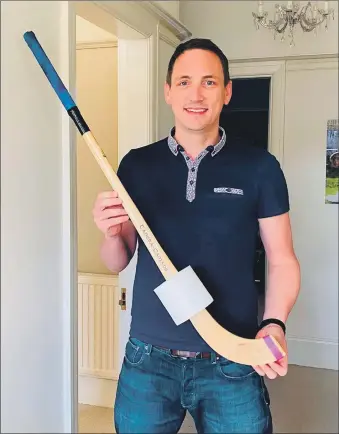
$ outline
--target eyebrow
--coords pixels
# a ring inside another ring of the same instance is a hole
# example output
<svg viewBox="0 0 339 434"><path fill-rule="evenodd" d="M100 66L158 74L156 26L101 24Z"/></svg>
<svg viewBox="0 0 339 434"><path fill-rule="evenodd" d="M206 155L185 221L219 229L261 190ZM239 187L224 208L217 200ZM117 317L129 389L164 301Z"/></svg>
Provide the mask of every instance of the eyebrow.
<svg viewBox="0 0 339 434"><path fill-rule="evenodd" d="M177 77L176 80L186 79L190 79L193 77L186 75L182 75L184 76ZM201 78L205 79L210 78L217 79L219 78L213 75L206 75Z"/></svg>

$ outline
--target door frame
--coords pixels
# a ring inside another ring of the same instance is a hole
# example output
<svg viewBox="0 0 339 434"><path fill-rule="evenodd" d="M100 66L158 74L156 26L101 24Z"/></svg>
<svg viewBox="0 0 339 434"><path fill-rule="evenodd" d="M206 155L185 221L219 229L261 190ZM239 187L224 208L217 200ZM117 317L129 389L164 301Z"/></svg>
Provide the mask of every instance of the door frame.
<svg viewBox="0 0 339 434"><path fill-rule="evenodd" d="M284 140L284 119L285 115L284 110L285 86L285 81L286 69L284 60L278 61L230 61L229 66L231 79L242 78L270 78L270 95L269 118L268 145L268 149L277 159L283 168L283 160L284 154L283 150Z"/></svg>
<svg viewBox="0 0 339 434"><path fill-rule="evenodd" d="M190 37L191 33L182 24L153 2L121 1L112 2L98 1L70 1L63 4L62 12L69 28L61 35L62 59L60 73L72 96L76 94L76 14L81 16L92 23L125 40L125 49L129 46L128 40L137 39L136 34L140 34L141 44L147 53L144 65L138 65L144 67L144 80L142 84L144 93L148 96L144 102L148 121L145 126L146 130L141 131L147 143L156 139L157 129L156 125L157 73L158 25L161 24L181 41ZM61 119L61 132L63 140L63 158L62 162L64 171L62 189L64 209L63 211L64 227L63 237L64 249L63 265L65 284L65 342L69 343L65 351L64 365L68 367L64 387L66 396L65 403L66 426L71 427L72 432L78 432L78 305L77 293L78 283L77 258L77 202L76 145L77 131L64 110ZM126 135L119 138L119 161L132 146L141 146L134 141L136 137ZM127 78L131 70L125 63L125 71ZM131 99L134 93L129 89ZM125 112L119 108L119 115ZM120 52L121 60L125 52Z"/></svg>
<svg viewBox="0 0 339 434"><path fill-rule="evenodd" d="M284 102L285 98L286 64L285 60L258 60L256 61L230 61L229 66L231 79L244 78L270 78L269 124L268 129L268 151L276 157L283 169L284 163L284 134L285 112L285 106ZM267 289L268 273L267 258L265 255L265 293Z"/></svg>

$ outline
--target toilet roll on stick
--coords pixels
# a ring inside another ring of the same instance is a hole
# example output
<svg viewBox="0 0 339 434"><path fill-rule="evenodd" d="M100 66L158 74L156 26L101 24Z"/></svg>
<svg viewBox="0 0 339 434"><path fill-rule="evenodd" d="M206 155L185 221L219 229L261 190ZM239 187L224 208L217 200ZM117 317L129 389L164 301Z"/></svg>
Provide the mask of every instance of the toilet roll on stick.
<svg viewBox="0 0 339 434"><path fill-rule="evenodd" d="M78 129L89 149L111 186L118 194L129 217L166 281L154 290L176 325L189 320L206 343L220 355L234 362L249 365L261 365L274 362L284 357L285 352L273 336L269 335L258 339L246 339L233 334L216 322L206 309L214 301L208 291L190 266L180 271L176 270L155 237L130 197L117 175L113 170L106 157L82 116L79 109L61 80L33 32L29 31L24 34L24 38L44 73L70 117Z"/></svg>

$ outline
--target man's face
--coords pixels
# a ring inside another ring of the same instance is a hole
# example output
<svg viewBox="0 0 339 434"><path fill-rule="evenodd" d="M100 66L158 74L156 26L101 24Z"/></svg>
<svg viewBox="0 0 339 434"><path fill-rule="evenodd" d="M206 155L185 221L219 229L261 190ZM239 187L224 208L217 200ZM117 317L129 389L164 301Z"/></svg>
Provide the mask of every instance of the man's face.
<svg viewBox="0 0 339 434"><path fill-rule="evenodd" d="M217 55L210 51L198 49L193 49L185 52L177 59L174 65L172 76L171 85L165 84L165 97L167 104L171 105L176 120L176 124L182 128L193 131L198 131L207 130L211 127L219 124L219 117L224 104L228 104L230 100L232 92L232 85L230 81L225 88L222 65Z"/></svg>

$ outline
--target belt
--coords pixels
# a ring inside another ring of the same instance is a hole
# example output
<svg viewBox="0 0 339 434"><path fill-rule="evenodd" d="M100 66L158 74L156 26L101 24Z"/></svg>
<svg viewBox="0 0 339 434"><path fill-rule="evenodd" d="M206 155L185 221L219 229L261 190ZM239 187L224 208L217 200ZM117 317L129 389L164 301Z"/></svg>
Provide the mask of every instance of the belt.
<svg viewBox="0 0 339 434"><path fill-rule="evenodd" d="M211 353L207 352L194 352L178 350L171 350L171 354L179 357L188 358L195 358L210 359L211 357Z"/></svg>
<svg viewBox="0 0 339 434"><path fill-rule="evenodd" d="M168 351L170 351L171 355L184 358L195 358L210 359L211 357L211 353L209 352L196 352L179 350L169 349L164 347L158 346L154 346L157 348L164 349Z"/></svg>

